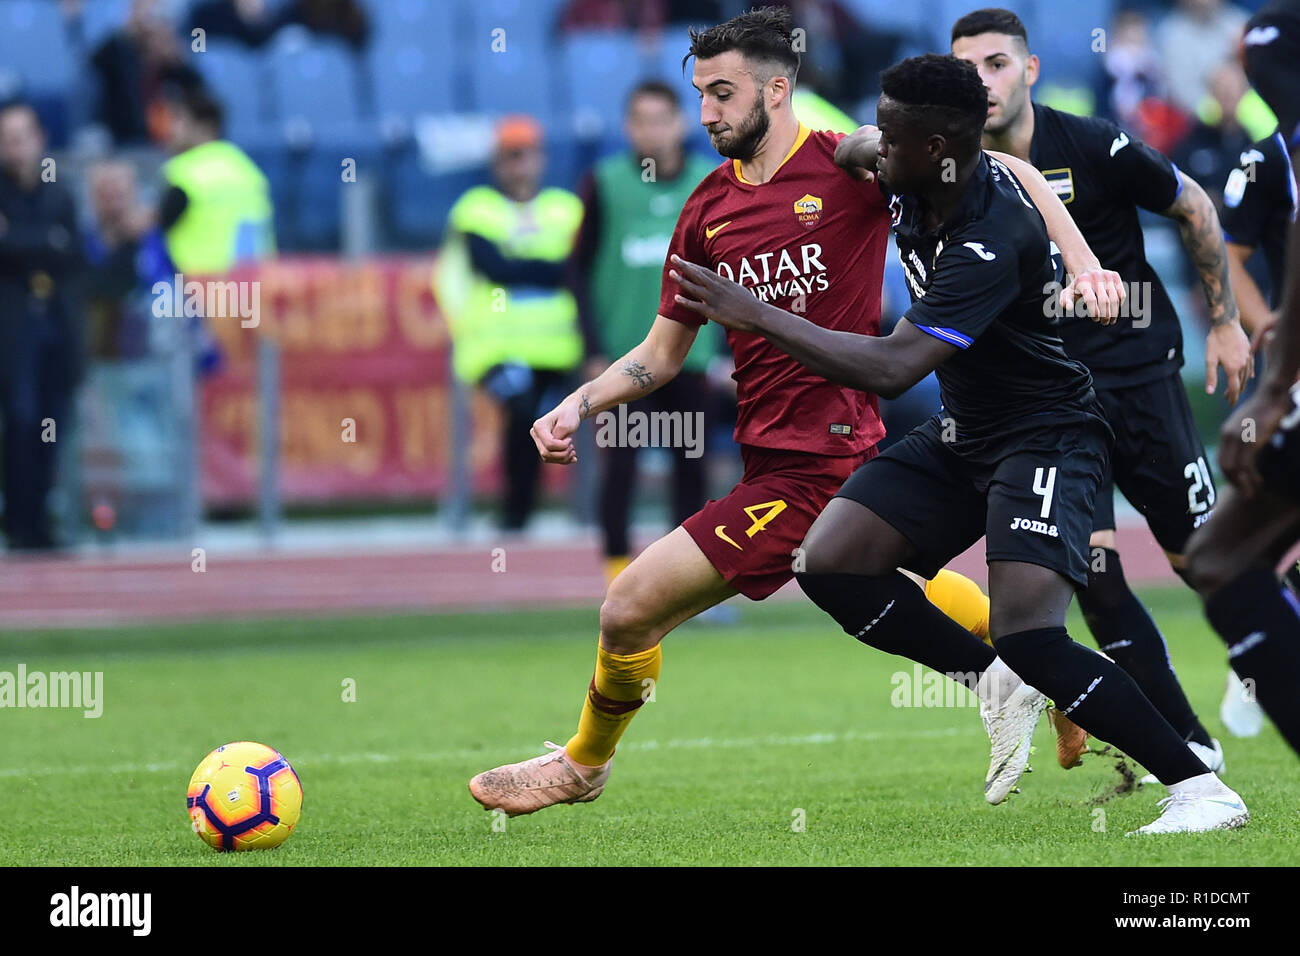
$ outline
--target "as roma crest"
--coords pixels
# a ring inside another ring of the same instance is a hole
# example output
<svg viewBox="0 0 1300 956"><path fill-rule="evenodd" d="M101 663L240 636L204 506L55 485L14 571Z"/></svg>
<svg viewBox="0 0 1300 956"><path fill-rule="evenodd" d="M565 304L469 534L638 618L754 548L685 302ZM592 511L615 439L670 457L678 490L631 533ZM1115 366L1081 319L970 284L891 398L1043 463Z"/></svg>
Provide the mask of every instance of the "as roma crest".
<svg viewBox="0 0 1300 956"><path fill-rule="evenodd" d="M809 229L815 226L820 219L822 211L822 198L806 194L794 202L794 212L799 222Z"/></svg>

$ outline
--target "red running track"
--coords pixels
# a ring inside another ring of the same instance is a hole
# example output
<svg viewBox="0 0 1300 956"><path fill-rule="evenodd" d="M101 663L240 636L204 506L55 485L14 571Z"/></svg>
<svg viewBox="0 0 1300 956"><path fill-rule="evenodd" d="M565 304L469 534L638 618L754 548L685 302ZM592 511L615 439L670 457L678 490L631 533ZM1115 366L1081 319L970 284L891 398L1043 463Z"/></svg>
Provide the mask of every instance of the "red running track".
<svg viewBox="0 0 1300 956"><path fill-rule="evenodd" d="M96 627L135 623L357 612L479 610L598 604L604 593L602 562L594 545L503 542L505 570L495 570L492 546L431 551L366 553L350 547L339 554L273 554L225 558L209 549L204 572L192 571L190 551L178 549L174 556L128 557L7 557L0 560L0 628ZM1161 551L1144 527L1120 529L1119 541L1127 578L1136 584L1177 582ZM985 584L982 543L957 559L951 567ZM797 585L791 584L772 599L803 599Z"/></svg>

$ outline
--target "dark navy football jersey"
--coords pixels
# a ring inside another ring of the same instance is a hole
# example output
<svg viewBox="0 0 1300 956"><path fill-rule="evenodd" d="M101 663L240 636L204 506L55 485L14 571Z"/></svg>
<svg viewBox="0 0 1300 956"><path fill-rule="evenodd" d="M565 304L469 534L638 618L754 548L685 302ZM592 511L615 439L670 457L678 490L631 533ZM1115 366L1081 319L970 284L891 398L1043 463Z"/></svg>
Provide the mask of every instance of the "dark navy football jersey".
<svg viewBox="0 0 1300 956"><path fill-rule="evenodd" d="M1177 168L1163 155L1135 139L1108 119L1078 116L1033 103L1035 125L1029 160L1040 170L1072 216L1101 265L1120 274L1130 294L1125 315L1111 326L1101 326L1084 316L1063 316L1059 332L1069 355L1088 366L1100 388L1113 388L1153 381L1181 367L1183 360L1182 334L1176 310L1157 274L1147 261L1138 209L1162 212L1171 206L1182 188Z"/></svg>
<svg viewBox="0 0 1300 956"><path fill-rule="evenodd" d="M1280 131L1272 136L1259 141L1240 155L1239 165L1229 176L1224 188L1224 205L1221 221L1226 241L1253 248L1258 247L1264 255L1270 282L1270 304L1276 307L1281 297L1285 244L1288 227L1295 214L1297 199L1297 186L1288 151Z"/></svg>
<svg viewBox="0 0 1300 956"><path fill-rule="evenodd" d="M976 460L1005 447L1006 442L1045 426L1101 417L1088 369L1067 355L1057 331L1053 305L1058 275L1043 220L1008 167L984 154L957 210L936 230L926 228L924 203L913 196L896 195L891 198L892 226L913 303L903 317L923 331L959 349L936 370L945 412L955 423L954 452Z"/></svg>

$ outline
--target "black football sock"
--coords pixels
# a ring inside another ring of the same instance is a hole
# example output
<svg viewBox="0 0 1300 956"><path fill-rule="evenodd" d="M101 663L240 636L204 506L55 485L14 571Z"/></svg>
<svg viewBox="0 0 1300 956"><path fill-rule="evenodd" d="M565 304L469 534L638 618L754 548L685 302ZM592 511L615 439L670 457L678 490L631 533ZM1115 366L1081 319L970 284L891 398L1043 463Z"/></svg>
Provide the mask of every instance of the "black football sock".
<svg viewBox="0 0 1300 956"><path fill-rule="evenodd" d="M1148 612L1127 584L1118 552L1112 549L1102 549L1102 570L1090 569L1087 587L1077 592L1079 607L1098 646L1130 674L1145 695L1184 739L1211 747L1212 739L1197 717L1184 692L1173 669L1164 639Z"/></svg>
<svg viewBox="0 0 1300 956"><path fill-rule="evenodd" d="M809 598L837 621L847 634L868 645L889 653L907 657L974 688L971 678L976 679L997 658L994 650L940 611L925 596L922 590L899 571L880 576L799 572L794 575Z"/></svg>
<svg viewBox="0 0 1300 956"><path fill-rule="evenodd" d="M1092 735L1117 747L1153 773L1162 783L1170 784L1205 773L1206 769L1132 679L1120 666L1072 640L1063 626L1017 632L997 639L994 645L1002 659L1023 680L1051 698L1059 710Z"/></svg>
<svg viewBox="0 0 1300 956"><path fill-rule="evenodd" d="M1229 646L1229 663L1248 688L1254 689L1256 699L1294 750L1300 755L1300 605L1269 568L1252 568L1225 585L1206 602L1206 617Z"/></svg>

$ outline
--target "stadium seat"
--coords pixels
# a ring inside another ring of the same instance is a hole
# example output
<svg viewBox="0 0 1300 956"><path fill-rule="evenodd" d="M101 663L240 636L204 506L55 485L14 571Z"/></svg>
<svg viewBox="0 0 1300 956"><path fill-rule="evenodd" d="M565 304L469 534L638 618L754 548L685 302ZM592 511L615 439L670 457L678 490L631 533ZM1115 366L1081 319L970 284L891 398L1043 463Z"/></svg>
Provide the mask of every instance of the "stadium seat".
<svg viewBox="0 0 1300 956"><path fill-rule="evenodd" d="M266 127L270 118L270 109L266 92L269 69L264 59L256 53L236 43L216 40L208 42L206 51L190 59L225 109L227 133L233 140L254 134Z"/></svg>
<svg viewBox="0 0 1300 956"><path fill-rule="evenodd" d="M546 121L556 110L557 56L553 27L559 3L554 0L477 0L469 8L468 40L464 52L469 72L471 109L493 113L526 112ZM504 43L504 50L493 51L493 42L498 35Z"/></svg>
<svg viewBox="0 0 1300 956"><path fill-rule="evenodd" d="M369 67L374 86L376 112L380 119L396 116L408 120L419 114L452 110L463 97L459 75L459 65L454 55L459 46L451 43L446 50L438 49L415 37L401 39L377 39L369 54Z"/></svg>
<svg viewBox="0 0 1300 956"><path fill-rule="evenodd" d="M620 125L627 94L654 70L653 64L642 57L641 50L634 36L625 32L600 31L571 34L562 40L559 55L562 84L562 102L567 111L575 115L593 114L599 121L601 131Z"/></svg>
<svg viewBox="0 0 1300 956"><path fill-rule="evenodd" d="M126 22L132 0L96 0L82 4L81 39L87 51L93 51Z"/></svg>
<svg viewBox="0 0 1300 956"><path fill-rule="evenodd" d="M58 5L47 0L5 0L0 5L0 74L13 74L29 90L68 92L76 75L78 60Z"/></svg>
<svg viewBox="0 0 1300 956"><path fill-rule="evenodd" d="M440 244L443 238L447 216L454 203L468 188L490 180L489 172L482 167L451 173L431 175L421 168L416 150L412 144L386 156L385 193L382 200L384 222L394 244L407 249L431 249Z"/></svg>
<svg viewBox="0 0 1300 956"><path fill-rule="evenodd" d="M305 40L298 31L283 31L270 46L271 85L274 116L280 123L305 122L313 129L357 122L361 119L360 88L357 57L344 42L332 40Z"/></svg>

